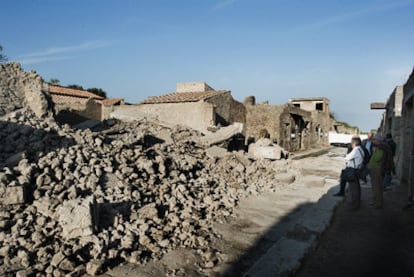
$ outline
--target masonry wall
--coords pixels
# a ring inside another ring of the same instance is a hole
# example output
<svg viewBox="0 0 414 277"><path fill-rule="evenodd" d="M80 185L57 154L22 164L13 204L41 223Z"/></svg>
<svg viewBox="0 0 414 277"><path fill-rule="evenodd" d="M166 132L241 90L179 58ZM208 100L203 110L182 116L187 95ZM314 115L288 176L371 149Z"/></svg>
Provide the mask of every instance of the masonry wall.
<svg viewBox="0 0 414 277"><path fill-rule="evenodd" d="M4 64L0 64L0 117L15 110L28 107L39 117L47 115L49 110L48 94L43 89L43 83L41 77L34 72L24 72L19 63L6 63Z"/></svg>
<svg viewBox="0 0 414 277"><path fill-rule="evenodd" d="M109 119L111 117L111 113L115 111L117 106L119 107L119 105L102 105L102 112L101 119L104 120Z"/></svg>
<svg viewBox="0 0 414 277"><path fill-rule="evenodd" d="M262 130L266 130L269 134L271 140L275 140L280 142L280 128L281 130L280 121L280 117L284 109L284 105L255 104L257 105L246 105L246 138L253 138L258 141Z"/></svg>
<svg viewBox="0 0 414 277"><path fill-rule="evenodd" d="M204 132L210 127L214 125L215 120L214 111L214 107L212 104L204 102L190 102L186 103L173 103L149 104L116 106L114 111L110 116L124 120L128 120L139 119L145 117L156 118L161 121L171 125L184 125L199 131Z"/></svg>
<svg viewBox="0 0 414 277"><path fill-rule="evenodd" d="M333 131L334 130L333 121L330 117L329 112L313 111L312 114L313 130L314 134L318 134L313 138L312 143L314 145L329 145L329 140L328 135L329 131Z"/></svg>
<svg viewBox="0 0 414 277"><path fill-rule="evenodd" d="M85 120L102 120L102 105L96 102L92 99L90 99L85 103L57 104L55 106L55 113L57 116L57 120L62 123L75 124L79 123Z"/></svg>
<svg viewBox="0 0 414 277"><path fill-rule="evenodd" d="M202 81L200 82L191 82L177 83L176 86L176 92L202 92L215 90L209 86L209 85Z"/></svg>
<svg viewBox="0 0 414 277"><path fill-rule="evenodd" d="M237 101L231 96L230 92L223 94L206 100L206 102L213 104L215 108L216 118L216 124L220 124L224 126L230 125L236 122L242 123L246 123L246 110L245 106L241 103Z"/></svg>
<svg viewBox="0 0 414 277"><path fill-rule="evenodd" d="M400 145L397 145L398 149L397 154L398 160L397 165L400 166L401 170L400 172L397 171L400 175L401 182L407 186L407 191L408 195L414 194L414 159L413 161L414 153L414 114L413 110L414 94L414 71L409 80L408 80L403 92L404 93L402 115L400 133Z"/></svg>

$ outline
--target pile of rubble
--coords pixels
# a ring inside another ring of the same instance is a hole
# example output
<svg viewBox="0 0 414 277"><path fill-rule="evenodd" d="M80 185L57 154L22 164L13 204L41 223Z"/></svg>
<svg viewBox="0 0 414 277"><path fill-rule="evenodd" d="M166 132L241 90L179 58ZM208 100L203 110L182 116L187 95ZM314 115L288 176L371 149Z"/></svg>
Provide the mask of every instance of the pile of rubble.
<svg viewBox="0 0 414 277"><path fill-rule="evenodd" d="M290 161L251 160L243 151L230 153L216 146L206 148L202 134L184 127L169 128L152 121L144 120L126 123L113 120L106 121L92 129L76 129L56 123L48 110L47 95L43 93L40 77L33 73L23 73L19 65L10 65L0 70L0 74L7 73L2 80L0 91L0 195L0 275L79 276L86 273L93 275L103 272L106 268L124 262L139 264L162 257L167 251L180 247L194 248L200 257L199 270L213 268L221 259L220 253L211 247L210 242L217 234L213 228L213 222L231 215L240 198L265 191L275 190L294 181L292 175L287 173Z"/></svg>
<svg viewBox="0 0 414 277"><path fill-rule="evenodd" d="M201 257L200 268L210 268L219 262L220 255L210 248L209 243L212 237L216 235L212 227L213 221L231 215L240 197L280 188L278 180L283 183L293 182L284 174L288 168L279 164L289 162L252 161L243 153L223 153L220 158L205 154L214 149L205 149L195 142L201 135L189 129L178 127L171 129L146 121L127 123L109 121L100 126L100 130L78 130L37 119L29 110L15 113L6 121L0 122L0 136L2 140L0 162L0 231L0 271L6 274L24 270L28 273L44 272L58 277L70 272L75 276L85 273L96 274L104 267L122 261L138 264L153 258L159 258L170 249L182 246L197 249Z"/></svg>

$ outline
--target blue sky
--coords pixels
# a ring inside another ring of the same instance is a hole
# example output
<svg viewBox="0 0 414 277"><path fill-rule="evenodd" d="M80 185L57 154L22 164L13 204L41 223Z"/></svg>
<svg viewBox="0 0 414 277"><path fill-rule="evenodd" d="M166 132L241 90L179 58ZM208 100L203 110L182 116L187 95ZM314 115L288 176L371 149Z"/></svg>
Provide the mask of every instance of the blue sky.
<svg viewBox="0 0 414 277"><path fill-rule="evenodd" d="M63 85L78 84L84 87L98 87L107 90L109 97L121 97L132 103L136 103L151 95L158 95L174 91L176 82L204 80L215 89L229 89L237 100L243 101L246 96L255 95L258 102L268 100L273 104L283 104L293 97L325 96L331 100L331 109L339 119L361 127L366 130L377 127L381 119L381 112L368 109L371 102L385 101L395 86L406 81L414 65L414 30L413 26L414 0L283 0L59 0L2 0L0 43L10 61L20 61L26 70L35 70L46 80L57 77Z"/></svg>

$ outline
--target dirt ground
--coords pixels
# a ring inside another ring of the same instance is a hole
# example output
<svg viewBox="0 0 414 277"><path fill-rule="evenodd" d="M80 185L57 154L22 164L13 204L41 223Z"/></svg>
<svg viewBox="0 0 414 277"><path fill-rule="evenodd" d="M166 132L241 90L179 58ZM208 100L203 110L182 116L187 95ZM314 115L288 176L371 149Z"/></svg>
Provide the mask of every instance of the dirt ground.
<svg viewBox="0 0 414 277"><path fill-rule="evenodd" d="M350 210L348 198L338 207L332 225L323 236L317 250L306 259L296 276L300 277L323 276L334 276L338 277L345 276L414 276L414 209L408 210L402 209L406 203L406 194L403 186L394 183L392 190L384 193L385 205L383 210L376 210L370 205L371 199L371 188L367 187L362 189L362 207L356 211Z"/></svg>

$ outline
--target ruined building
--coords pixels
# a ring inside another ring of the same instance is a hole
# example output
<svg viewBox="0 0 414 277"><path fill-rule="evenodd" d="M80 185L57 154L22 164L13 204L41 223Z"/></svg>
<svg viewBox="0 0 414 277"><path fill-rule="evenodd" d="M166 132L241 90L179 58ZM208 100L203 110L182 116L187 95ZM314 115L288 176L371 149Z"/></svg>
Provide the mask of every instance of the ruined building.
<svg viewBox="0 0 414 277"><path fill-rule="evenodd" d="M48 115L49 99L48 95L45 91L44 83L42 82L42 78L34 72L24 72L19 63L5 63L0 65L0 117L4 116L4 115L13 111L28 107L39 117L44 117Z"/></svg>
<svg viewBox="0 0 414 277"><path fill-rule="evenodd" d="M254 97L251 96L245 99L245 105L247 110L246 121L246 137L250 140L256 140L265 135L288 151L297 151L327 144L327 133L332 127L332 121L329 115L329 100L325 98L300 98L290 99L289 104L279 105L270 105L266 103L255 104Z"/></svg>
<svg viewBox="0 0 414 277"><path fill-rule="evenodd" d="M381 122L378 132L384 134L391 133L395 142L399 145L401 145L402 129L402 114L404 91L404 86L400 86L395 86L395 88L385 103L371 103L371 110L384 110L383 116ZM402 175L402 158L399 154L396 158L396 168L398 175Z"/></svg>
<svg viewBox="0 0 414 277"><path fill-rule="evenodd" d="M387 133L391 133L397 145L397 151L395 159L397 175L399 178L402 184L406 185L408 195L411 196L414 194L414 136L414 115L413 111L414 93L414 69L404 86L397 86L393 91L388 99L385 103L371 103L371 109L380 109L384 110L383 117L378 132L385 134Z"/></svg>
<svg viewBox="0 0 414 277"><path fill-rule="evenodd" d="M256 141L263 136L267 136L272 140L288 151L296 151L307 147L308 144L305 133L307 123L311 121L311 113L295 107L289 104L279 105L270 105L267 103L256 104L250 101L245 101L246 108L247 112L246 117L246 137L251 141Z"/></svg>
<svg viewBox="0 0 414 277"><path fill-rule="evenodd" d="M146 99L138 105L126 106L117 108L112 116L123 119L130 119L146 117L152 117L166 123L174 125L178 124L187 126L202 132L207 132L209 128L216 126L227 126L237 122L240 123L245 123L245 108L242 103L234 100L229 90L215 90L204 82L193 82L189 83L178 83L176 87L176 92L171 93L159 96L153 96Z"/></svg>
<svg viewBox="0 0 414 277"><path fill-rule="evenodd" d="M328 144L328 132L333 129L333 123L332 119L330 115L330 103L329 99L322 97L315 98L293 98L289 100L289 103L297 107L307 111L311 112L311 126L309 126L308 131L312 138L311 143L312 146L317 145L323 145Z"/></svg>
<svg viewBox="0 0 414 277"><path fill-rule="evenodd" d="M55 112L57 116L56 118L59 122L73 124L79 123L83 121L91 119L96 120L101 120L109 118L109 114L114 110L114 106L125 104L122 98L113 98L105 99L105 98L84 90L52 85L47 85L47 90L51 96L52 101L54 105Z"/></svg>

